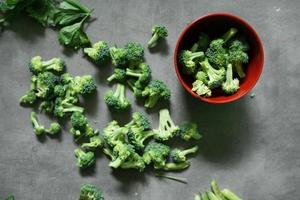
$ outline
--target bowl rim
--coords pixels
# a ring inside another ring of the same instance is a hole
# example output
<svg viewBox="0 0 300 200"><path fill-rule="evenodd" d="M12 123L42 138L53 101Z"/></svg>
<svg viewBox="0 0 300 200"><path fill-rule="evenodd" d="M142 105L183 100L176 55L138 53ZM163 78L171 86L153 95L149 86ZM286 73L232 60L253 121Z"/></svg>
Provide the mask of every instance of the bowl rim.
<svg viewBox="0 0 300 200"><path fill-rule="evenodd" d="M264 66L264 50L262 42L256 30L246 21L242 18L233 14L225 12L212 12L207 14L206 14L199 17L194 20L184 28L184 29L180 34L177 40L174 52L174 65L177 77L182 86L194 97L201 100L202 101L213 104L220 104L229 103L237 100L243 97L253 89L260 77L262 73ZM188 86L183 79L179 70L177 59L179 45L187 31L188 31L196 24L206 18L213 17L215 16L220 16L229 17L240 22L253 32L255 38L258 43L258 48L260 49L262 58L261 66L259 69L259 75L255 78L252 86L244 90L240 95L233 97L231 95L226 98L222 100L214 100L210 98L202 97L193 92Z"/></svg>

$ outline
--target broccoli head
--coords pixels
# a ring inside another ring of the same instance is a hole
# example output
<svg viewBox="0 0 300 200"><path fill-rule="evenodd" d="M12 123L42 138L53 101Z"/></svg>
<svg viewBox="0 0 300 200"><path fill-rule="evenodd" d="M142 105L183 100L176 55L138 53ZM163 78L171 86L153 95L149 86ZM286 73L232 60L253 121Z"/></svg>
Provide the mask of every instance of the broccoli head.
<svg viewBox="0 0 300 200"><path fill-rule="evenodd" d="M127 81L127 83L132 91L133 91L135 97L140 98L144 97L142 95L142 93L144 89L144 87L141 87L141 84L135 80L133 79L131 79Z"/></svg>
<svg viewBox="0 0 300 200"><path fill-rule="evenodd" d="M201 81L199 80L195 80L197 81L193 82L192 87L192 91L196 92L196 94L200 95L198 96L210 97L212 94L212 92L210 88Z"/></svg>
<svg viewBox="0 0 300 200"><path fill-rule="evenodd" d="M66 87L63 85L59 84L55 86L54 89L54 96L59 97L64 97L66 92Z"/></svg>
<svg viewBox="0 0 300 200"><path fill-rule="evenodd" d="M241 200L241 198L239 197L234 193L230 190L228 189L224 189L220 192L222 192L222 195L226 198L224 199L235 200Z"/></svg>
<svg viewBox="0 0 300 200"><path fill-rule="evenodd" d="M55 85L57 85L58 81L58 77L52 73L50 72L44 72L38 74L36 80L36 96L43 99L47 99L52 98Z"/></svg>
<svg viewBox="0 0 300 200"><path fill-rule="evenodd" d="M90 75L86 75L82 76L76 76L74 79L74 87L76 88L75 90L79 92L80 95L86 96L92 94L96 92L97 87L93 79Z"/></svg>
<svg viewBox="0 0 300 200"><path fill-rule="evenodd" d="M144 49L142 45L138 43L133 42L129 42L125 45L125 49L127 52L126 56L130 66L135 66L142 62L144 58Z"/></svg>
<svg viewBox="0 0 300 200"><path fill-rule="evenodd" d="M222 83L222 87L223 91L227 94L232 94L236 92L239 88L239 80L236 78L233 79L232 64L228 64L226 74L226 81Z"/></svg>
<svg viewBox="0 0 300 200"><path fill-rule="evenodd" d="M31 120L34 130L34 131L37 136L41 135L45 133L45 128L44 126L39 124L38 122L37 115L35 112L31 112Z"/></svg>
<svg viewBox="0 0 300 200"><path fill-rule="evenodd" d="M155 169L160 169L164 167L168 154L169 156L170 149L168 146L157 142L150 142L146 147L144 151L143 158L145 163L148 164L153 163Z"/></svg>
<svg viewBox="0 0 300 200"><path fill-rule="evenodd" d="M210 43L209 47L206 51L205 54L209 62L213 64L215 66L219 68L225 67L227 65L228 57L227 51L224 47L225 41L222 39L215 39Z"/></svg>
<svg viewBox="0 0 300 200"><path fill-rule="evenodd" d="M249 58L247 53L245 52L249 49L248 44L239 40L235 40L230 44L229 49L229 62L232 63L236 71L240 78L244 78L245 77L245 73L243 69L243 64L248 62Z"/></svg>
<svg viewBox="0 0 300 200"><path fill-rule="evenodd" d="M108 44L104 41L99 41L94 44L93 45L92 47L88 48L84 48L84 53L94 62L99 65L107 63L110 59L110 55L109 48Z"/></svg>
<svg viewBox="0 0 300 200"><path fill-rule="evenodd" d="M146 115L140 112L134 112L132 115L132 120L124 126L129 127L139 127L143 130L147 130L151 129L151 125L149 120L146 116Z"/></svg>
<svg viewBox="0 0 300 200"><path fill-rule="evenodd" d="M89 142L90 143L83 143L81 146L81 147L90 151L94 151L98 148L102 147L103 143L102 139L98 136L92 136L94 137L90 137Z"/></svg>
<svg viewBox="0 0 300 200"><path fill-rule="evenodd" d="M102 190L91 184L84 184L82 185L81 186L80 191L80 195L79 200L104 200L104 198Z"/></svg>
<svg viewBox="0 0 300 200"><path fill-rule="evenodd" d="M117 67L124 67L127 63L127 50L123 48L118 48L114 46L109 49L113 65Z"/></svg>
<svg viewBox="0 0 300 200"><path fill-rule="evenodd" d="M47 134L54 135L58 134L61 130L61 127L58 123L54 122L52 123L51 123L49 128L47 129L45 129L45 131Z"/></svg>
<svg viewBox="0 0 300 200"><path fill-rule="evenodd" d="M125 81L126 77L126 73L125 69L115 68L114 71L114 73L110 76L107 78L107 81L111 82L112 81L120 82L121 83Z"/></svg>
<svg viewBox="0 0 300 200"><path fill-rule="evenodd" d="M148 65L144 63L140 63L137 67L138 68L133 69L129 68L126 69L126 75L130 77L137 78L137 81L135 83L136 86L140 88L144 88L149 82L151 78L151 73L152 73L150 68L149 65Z"/></svg>
<svg viewBox="0 0 300 200"><path fill-rule="evenodd" d="M196 60L198 60L204 56L204 53L200 51L198 52L194 52L187 50L183 50L180 54L179 58L181 63L184 65L183 72L187 74L194 74L196 71L197 66L196 64Z"/></svg>
<svg viewBox="0 0 300 200"><path fill-rule="evenodd" d="M62 99L63 98L57 97L55 101L54 111L54 115L58 117L63 117L68 113L78 112L82 113L84 110L84 108L80 107L68 102L67 101Z"/></svg>
<svg viewBox="0 0 300 200"><path fill-rule="evenodd" d="M77 148L76 150L75 148L74 154L75 152L75 156L77 159L77 166L80 168L87 168L91 166L95 163L95 157L94 153L90 151L86 152L82 151L81 149Z"/></svg>
<svg viewBox="0 0 300 200"><path fill-rule="evenodd" d="M225 69L223 67L219 69L218 70L211 66L208 60L208 59L203 60L205 61L200 62L200 64L206 74L207 74L208 78L208 85L211 89L220 86L225 78Z"/></svg>
<svg viewBox="0 0 300 200"><path fill-rule="evenodd" d="M124 127L121 127L119 126L117 121L112 121L104 128L103 133L103 135L104 139L108 145L113 146L114 146L119 142L125 142L125 136L128 131L128 129Z"/></svg>
<svg viewBox="0 0 300 200"><path fill-rule="evenodd" d="M145 88L142 93L142 97L146 97L145 106L145 107L150 108L154 107L158 101L159 100L169 100L171 95L171 92L163 82L158 80L152 80Z"/></svg>
<svg viewBox="0 0 300 200"><path fill-rule="evenodd" d="M185 121L181 123L179 129L180 127L179 135L183 140L188 141L192 139L197 140L201 139L202 137L199 132L197 124Z"/></svg>
<svg viewBox="0 0 300 200"><path fill-rule="evenodd" d="M159 111L159 125L158 129L154 129L155 136L154 137L159 140L165 141L170 139L171 138L179 132L179 127L175 125L171 118L170 114L168 109L163 109Z"/></svg>
<svg viewBox="0 0 300 200"><path fill-rule="evenodd" d="M190 165L191 164L187 161L184 162L174 163L173 162L167 163L163 166L163 170L168 171L176 171L185 169L189 167Z"/></svg>
<svg viewBox="0 0 300 200"><path fill-rule="evenodd" d="M114 147L113 148L113 155L114 155L112 160L109 165L110 167L115 168L119 168L127 159L131 157L131 155L135 153L134 149L132 145L128 144L118 141Z"/></svg>
<svg viewBox="0 0 300 200"><path fill-rule="evenodd" d="M143 158L144 157L141 157L138 153L132 152L130 156L131 157L129 157L119 166L123 169L136 169L140 171L143 171L145 168L145 164Z"/></svg>
<svg viewBox="0 0 300 200"><path fill-rule="evenodd" d="M36 74L47 71L51 71L59 73L62 73L65 69L65 63L62 59L58 58L53 58L49 60L45 61L42 61L42 59L40 56L36 56L32 58L29 64L29 70L34 74Z"/></svg>
<svg viewBox="0 0 300 200"><path fill-rule="evenodd" d="M20 104L25 105L29 105L27 104L31 105L35 103L37 99L35 92L32 90L28 90L19 100Z"/></svg>
<svg viewBox="0 0 300 200"><path fill-rule="evenodd" d="M147 44L148 46L148 48L153 48L157 43L159 39L166 38L168 35L168 31L166 27L162 25L154 25L152 28L152 36L150 40L149 40Z"/></svg>
<svg viewBox="0 0 300 200"><path fill-rule="evenodd" d="M111 90L110 90L105 94L104 99L106 103L109 108L115 111L123 111L129 109L131 105L125 95L125 86L122 84L118 83L117 86L116 91L114 92Z"/></svg>
<svg viewBox="0 0 300 200"><path fill-rule="evenodd" d="M191 51L193 52L200 51L204 51L208 48L210 41L210 40L209 36L205 33L201 32L198 37L198 41L192 46Z"/></svg>
<svg viewBox="0 0 300 200"><path fill-rule="evenodd" d="M175 148L177 149L174 149L170 152L170 156L174 162L178 163L182 162L185 162L187 159L186 155L187 156L189 154L193 154L197 152L198 148L198 146L194 146L194 147L188 149L182 150Z"/></svg>

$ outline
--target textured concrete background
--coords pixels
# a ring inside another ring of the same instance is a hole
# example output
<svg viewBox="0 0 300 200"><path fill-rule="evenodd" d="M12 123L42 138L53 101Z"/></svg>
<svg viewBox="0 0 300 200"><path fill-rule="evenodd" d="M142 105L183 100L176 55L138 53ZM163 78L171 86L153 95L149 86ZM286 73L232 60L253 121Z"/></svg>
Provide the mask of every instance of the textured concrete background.
<svg viewBox="0 0 300 200"><path fill-rule="evenodd" d="M98 82L98 94L83 103L88 106L87 115L98 129L102 129L107 122L114 118L124 122L129 120L130 114L120 115L111 115L101 98L108 87L105 78L112 72L110 67L97 67L84 59L81 52L75 53L64 49L57 41L57 32L50 29L45 30L30 19L20 19L0 36L0 198L12 193L19 200L76 200L81 183L92 183L102 187L107 200L172 200L193 199L193 193L201 189L208 188L211 179L216 178L221 186L230 188L245 199L250 200L264 199L269 200L300 200L300 126L299 122L300 116L300 69L300 36L300 0L295 0L253 1L195 0L151 0L146 1L134 0L91 0L82 2L95 9L94 15L97 19L86 29L93 42L100 39L121 45L130 40L145 44L150 36L151 26L158 21L169 28L168 42L162 44L151 53L146 49L146 59L153 70L153 77L164 80L172 91L171 110L175 123L186 119L198 122L204 135L199 155L192 159L192 166L187 170L175 175L188 178L190 182L186 185L154 177L151 170L141 174L125 171L112 171L108 166L108 160L99 154L95 169L85 172L80 172L75 165L73 151L77 146L68 133L69 124L65 124L63 134L57 139L38 140L33 133L29 118L30 109L18 106L18 99L28 89L30 74L27 69L26 64L31 57L38 54L45 58L59 56L65 59L70 73L75 75L92 74ZM265 67L262 77L252 92L257 94L252 100L249 95L237 102L225 105L209 105L192 98L183 90L174 73L172 57L174 47L178 36L188 22L211 11L225 11L241 16L254 26L260 35L265 47ZM156 109L148 112L155 128L158 118ZM47 125L50 121L46 116L40 115L41 122ZM133 111L144 110L143 106L133 104ZM129 91L128 96L135 102Z"/></svg>

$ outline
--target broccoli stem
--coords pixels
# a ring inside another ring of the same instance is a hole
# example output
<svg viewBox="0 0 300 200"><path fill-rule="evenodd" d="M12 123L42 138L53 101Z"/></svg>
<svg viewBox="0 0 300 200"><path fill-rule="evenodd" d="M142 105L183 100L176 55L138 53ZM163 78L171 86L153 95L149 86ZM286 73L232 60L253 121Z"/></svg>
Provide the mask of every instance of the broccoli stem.
<svg viewBox="0 0 300 200"><path fill-rule="evenodd" d="M242 199L238 197L238 196L228 189L224 189L221 191L223 195L224 195L226 199L231 200L240 200Z"/></svg>
<svg viewBox="0 0 300 200"><path fill-rule="evenodd" d="M222 37L225 43L235 36L238 31L236 28L231 28L222 36L224 37Z"/></svg>
<svg viewBox="0 0 300 200"><path fill-rule="evenodd" d="M182 154L185 155L196 153L198 149L198 146L197 145L193 147L182 151Z"/></svg>
<svg viewBox="0 0 300 200"><path fill-rule="evenodd" d="M196 58L202 57L204 54L201 50L200 52L195 52L191 54L190 60L194 60Z"/></svg>
<svg viewBox="0 0 300 200"><path fill-rule="evenodd" d="M218 198L213 192L209 191L208 190L207 195L209 199L210 200L222 200Z"/></svg>
<svg viewBox="0 0 300 200"><path fill-rule="evenodd" d="M208 192L205 192L201 193L201 200L209 200L207 193Z"/></svg>
<svg viewBox="0 0 300 200"><path fill-rule="evenodd" d="M159 37L157 33L155 33L148 42L148 44L147 44L149 48L152 48L157 41Z"/></svg>
<svg viewBox="0 0 300 200"><path fill-rule="evenodd" d="M201 200L201 198L199 194L195 194L194 199L195 200Z"/></svg>
<svg viewBox="0 0 300 200"><path fill-rule="evenodd" d="M242 62L236 62L234 66L236 71L240 78L244 78L246 76L242 66Z"/></svg>
<svg viewBox="0 0 300 200"><path fill-rule="evenodd" d="M163 167L164 170L167 171L171 171L182 170L187 168L191 165L190 164L189 162L182 162L180 163L166 163Z"/></svg>
<svg viewBox="0 0 300 200"><path fill-rule="evenodd" d="M145 107L148 108L152 108L157 102L159 98L159 96L157 95L152 96L150 95L148 99L146 99L145 103Z"/></svg>
<svg viewBox="0 0 300 200"><path fill-rule="evenodd" d="M107 78L108 83L109 82L113 81L116 77L116 74L113 74Z"/></svg>
<svg viewBox="0 0 300 200"><path fill-rule="evenodd" d="M122 159L119 158L115 159L116 160L110 162L109 166L113 168L118 168L122 163Z"/></svg>
<svg viewBox="0 0 300 200"><path fill-rule="evenodd" d="M34 127L35 128L39 127L40 126L37 120L36 113L35 112L31 112L31 120Z"/></svg>
<svg viewBox="0 0 300 200"><path fill-rule="evenodd" d="M137 72L137 71L127 68L126 73L126 75L139 78L141 75L142 74Z"/></svg>
<svg viewBox="0 0 300 200"><path fill-rule="evenodd" d="M142 143L149 138L155 135L155 133L151 130L147 131L146 130L143 134L143 138L141 138L140 142L141 140L141 144Z"/></svg>
<svg viewBox="0 0 300 200"><path fill-rule="evenodd" d="M172 180L186 184L188 183L186 178L177 177L173 176L166 175L159 173L155 173L155 176L168 179Z"/></svg>
<svg viewBox="0 0 300 200"><path fill-rule="evenodd" d="M225 198L220 189L218 186L217 182L215 181L217 180L212 180L211 183L211 189L216 196L221 200L225 200Z"/></svg>
<svg viewBox="0 0 300 200"><path fill-rule="evenodd" d="M81 112L81 113L85 110L81 107L77 106L71 106L73 107L65 108L64 107L63 112Z"/></svg>

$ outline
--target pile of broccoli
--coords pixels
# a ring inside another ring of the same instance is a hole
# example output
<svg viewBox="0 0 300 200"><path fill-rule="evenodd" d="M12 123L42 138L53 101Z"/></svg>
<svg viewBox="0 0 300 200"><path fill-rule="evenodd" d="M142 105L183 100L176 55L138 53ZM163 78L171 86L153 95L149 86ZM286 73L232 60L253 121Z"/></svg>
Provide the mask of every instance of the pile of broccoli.
<svg viewBox="0 0 300 200"><path fill-rule="evenodd" d="M230 190L229 189L225 189L221 190L218 186L217 182L214 180L212 180L211 183L211 191L206 191L196 194L195 195L194 200L241 200L241 198L237 196L237 195Z"/></svg>
<svg viewBox="0 0 300 200"><path fill-rule="evenodd" d="M166 85L162 81L156 80L151 80L151 74L152 72L150 66L144 62L144 49L141 44L134 42L128 42L123 48L115 46L109 47L107 43L103 41L97 41L92 47L84 49L84 52L90 60L99 65L105 65L110 60L114 67L114 73L107 78L108 83L114 82L116 85L115 89L107 91L104 97L105 102L110 110L120 112L128 110L131 106L131 104L127 98L125 93L127 84L132 91L135 97L138 98L145 99L145 107L150 108L154 107L160 100L169 100L171 95L170 91ZM154 38L151 43L154 43ZM158 36L155 36L156 40Z"/></svg>
<svg viewBox="0 0 300 200"><path fill-rule="evenodd" d="M183 50L180 52L179 59L183 66L182 71L184 73L193 76L195 80L192 84L192 90L200 96L209 97L213 95L213 89L221 88L224 93L228 95L235 93L239 88L239 79L243 79L246 75L243 68L243 64L247 63L249 59L247 52L249 49L247 42L242 37L236 36L238 31L236 28L230 28L222 37L211 40L208 35L204 33L200 33L198 40L189 50Z"/></svg>
<svg viewBox="0 0 300 200"><path fill-rule="evenodd" d="M146 116L142 113L138 112L133 113L132 120L123 126L122 126L116 121L110 122L103 131L104 144L103 153L109 157L111 161L109 166L113 168L130 169L135 169L141 171L143 171L147 165L152 165L156 169L168 171L178 170L182 170L190 166L190 163L187 159L187 155L195 153L199 147L196 146L183 150L177 148L173 149L164 143L175 137L181 138L186 141L193 139L197 140L201 138L196 124L188 122L184 122L178 127L172 120L169 112L166 108L159 111L159 124L157 129L152 129L150 122Z"/></svg>

